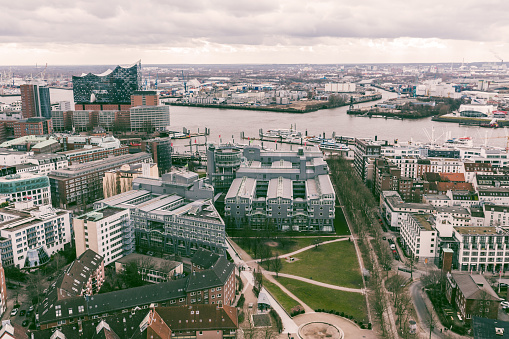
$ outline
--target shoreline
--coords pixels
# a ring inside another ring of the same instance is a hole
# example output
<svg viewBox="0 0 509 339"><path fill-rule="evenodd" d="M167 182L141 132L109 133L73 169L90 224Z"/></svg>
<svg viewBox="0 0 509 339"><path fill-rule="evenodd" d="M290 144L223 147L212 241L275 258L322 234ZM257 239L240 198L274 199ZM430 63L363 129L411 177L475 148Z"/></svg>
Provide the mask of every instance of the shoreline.
<svg viewBox="0 0 509 339"><path fill-rule="evenodd" d="M242 106L223 104L208 104L188 103L166 102L165 105L176 106L183 106L203 108L233 109L236 110L264 111L283 113L300 114L315 112L320 110L337 108L340 107L348 106L351 104L349 102L338 105L329 106L327 101L322 104L324 105L316 104L311 107L303 109L299 109L291 107L283 108L276 107L258 106ZM366 98L365 100L357 100L353 103L355 104L379 100L382 98L381 93L379 96Z"/></svg>

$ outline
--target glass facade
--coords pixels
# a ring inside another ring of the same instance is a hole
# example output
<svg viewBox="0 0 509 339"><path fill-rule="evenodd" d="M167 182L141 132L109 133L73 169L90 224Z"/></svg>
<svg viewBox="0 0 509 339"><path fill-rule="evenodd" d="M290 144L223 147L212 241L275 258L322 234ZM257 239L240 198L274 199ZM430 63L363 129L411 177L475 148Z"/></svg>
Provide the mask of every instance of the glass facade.
<svg viewBox="0 0 509 339"><path fill-rule="evenodd" d="M141 68L141 62L137 62L131 66L127 67L118 66L112 71L98 75L90 73L83 76L73 76L72 80L73 82L74 101L78 104L94 103L113 104L118 104L122 103L131 104L131 96L136 91L142 89Z"/></svg>
<svg viewBox="0 0 509 339"><path fill-rule="evenodd" d="M40 116L46 118L50 119L51 117L51 110L50 95L50 91L49 87L39 87L40 108Z"/></svg>

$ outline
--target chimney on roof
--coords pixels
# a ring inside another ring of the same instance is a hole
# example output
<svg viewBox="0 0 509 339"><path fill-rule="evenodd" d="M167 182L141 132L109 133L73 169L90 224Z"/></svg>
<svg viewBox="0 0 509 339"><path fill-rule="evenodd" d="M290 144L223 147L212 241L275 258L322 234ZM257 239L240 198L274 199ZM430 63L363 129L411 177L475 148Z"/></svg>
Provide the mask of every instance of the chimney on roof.
<svg viewBox="0 0 509 339"><path fill-rule="evenodd" d="M503 336L504 334L504 328L498 328L496 327L495 329L496 335Z"/></svg>

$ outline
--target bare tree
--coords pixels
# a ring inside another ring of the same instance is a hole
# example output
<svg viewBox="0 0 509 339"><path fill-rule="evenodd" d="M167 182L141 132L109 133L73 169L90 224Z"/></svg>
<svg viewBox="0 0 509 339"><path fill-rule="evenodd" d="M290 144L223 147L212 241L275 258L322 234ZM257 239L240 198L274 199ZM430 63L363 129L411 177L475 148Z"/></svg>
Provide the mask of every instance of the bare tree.
<svg viewBox="0 0 509 339"><path fill-rule="evenodd" d="M430 332L428 333L430 334L429 338L431 339L432 334L433 330L437 324L437 320L433 312L433 309L426 306L426 310L423 321L425 325L429 328Z"/></svg>
<svg viewBox="0 0 509 339"><path fill-rule="evenodd" d="M276 272L276 277L278 277L278 274L279 272L282 268L282 262L277 253L276 256L274 260L272 262L272 267L274 272Z"/></svg>

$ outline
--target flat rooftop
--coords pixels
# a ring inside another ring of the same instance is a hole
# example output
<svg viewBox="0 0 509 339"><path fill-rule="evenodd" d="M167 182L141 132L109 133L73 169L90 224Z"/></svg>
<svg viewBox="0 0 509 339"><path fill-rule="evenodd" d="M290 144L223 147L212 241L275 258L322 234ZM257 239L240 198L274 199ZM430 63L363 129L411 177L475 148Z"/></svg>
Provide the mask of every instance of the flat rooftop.
<svg viewBox="0 0 509 339"><path fill-rule="evenodd" d="M422 228L428 231L430 231L434 228L432 228L432 224L429 221L430 214L413 214L412 216L419 224Z"/></svg>

